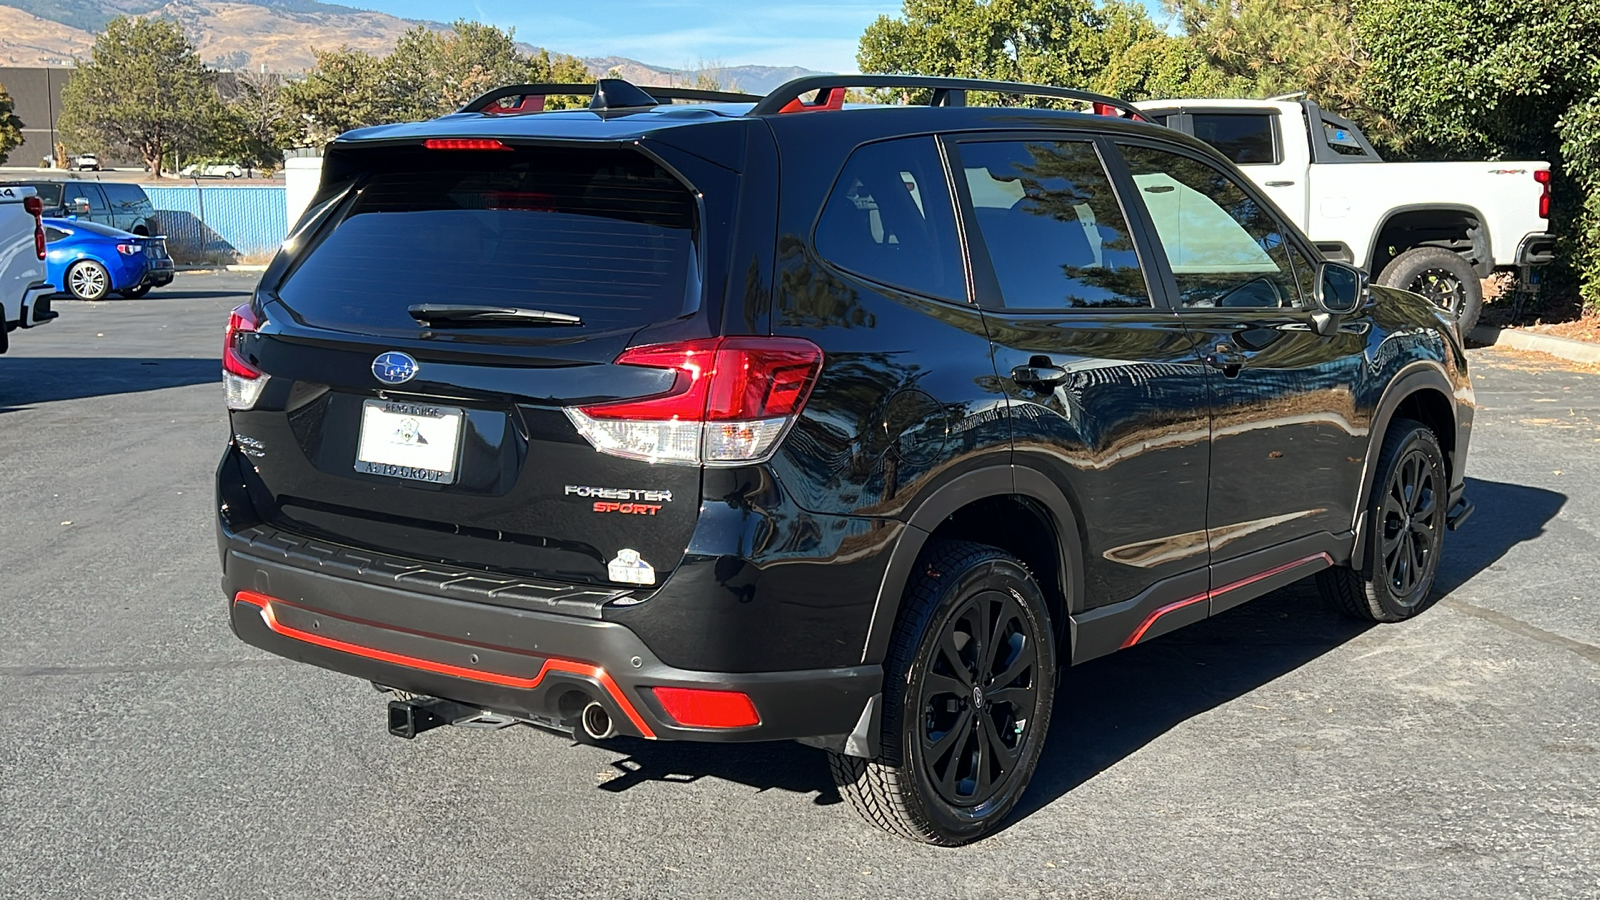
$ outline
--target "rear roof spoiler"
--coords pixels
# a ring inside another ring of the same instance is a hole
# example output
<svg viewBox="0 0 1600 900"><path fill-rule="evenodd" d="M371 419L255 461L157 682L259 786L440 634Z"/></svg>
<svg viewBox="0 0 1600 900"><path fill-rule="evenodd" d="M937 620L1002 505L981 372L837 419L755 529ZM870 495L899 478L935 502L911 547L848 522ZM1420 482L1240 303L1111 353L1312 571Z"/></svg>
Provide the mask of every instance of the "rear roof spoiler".
<svg viewBox="0 0 1600 900"><path fill-rule="evenodd" d="M589 110L653 107L675 100L709 103L754 103L748 115L757 116L842 108L848 88L898 88L931 90L929 106L967 106L967 93L973 91L1072 100L1089 104L1095 113L1149 122L1134 106L1125 100L1084 90L1037 84L932 76L900 75L815 75L791 80L763 97L744 93L655 86L639 87L621 79L603 78L592 84L576 83L519 84L500 87L483 94L463 106L461 113L512 113L540 111L547 96L590 96ZM802 95L816 93L815 101L803 101Z"/></svg>

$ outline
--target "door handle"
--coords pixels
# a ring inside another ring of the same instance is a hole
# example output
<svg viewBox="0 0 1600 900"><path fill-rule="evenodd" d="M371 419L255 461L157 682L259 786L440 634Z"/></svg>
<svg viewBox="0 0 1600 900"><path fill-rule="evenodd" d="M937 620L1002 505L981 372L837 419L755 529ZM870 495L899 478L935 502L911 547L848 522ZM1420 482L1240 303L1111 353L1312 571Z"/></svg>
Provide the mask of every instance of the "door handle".
<svg viewBox="0 0 1600 900"><path fill-rule="evenodd" d="M1291 180L1274 180L1265 182L1263 186L1270 187L1285 187L1294 186L1296 182Z"/></svg>
<svg viewBox="0 0 1600 900"><path fill-rule="evenodd" d="M1206 364L1214 368L1221 370L1226 377L1236 377L1249 357L1231 343L1221 342L1214 347L1213 352L1204 357Z"/></svg>
<svg viewBox="0 0 1600 900"><path fill-rule="evenodd" d="M1043 389L1052 389L1066 380L1070 374L1066 369L1055 365L1047 357L1035 356L1027 364L1014 367L1011 371L1012 380L1019 385Z"/></svg>

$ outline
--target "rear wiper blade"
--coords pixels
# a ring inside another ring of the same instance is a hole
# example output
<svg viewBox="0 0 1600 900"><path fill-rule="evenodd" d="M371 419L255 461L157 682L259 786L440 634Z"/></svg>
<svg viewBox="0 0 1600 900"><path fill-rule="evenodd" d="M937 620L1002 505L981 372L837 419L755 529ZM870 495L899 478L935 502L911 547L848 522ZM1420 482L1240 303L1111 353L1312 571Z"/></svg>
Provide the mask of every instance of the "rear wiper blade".
<svg viewBox="0 0 1600 900"><path fill-rule="evenodd" d="M408 313L422 324L430 326L482 324L580 326L584 323L579 316L562 313L528 308L502 307L473 304L416 304L408 307Z"/></svg>

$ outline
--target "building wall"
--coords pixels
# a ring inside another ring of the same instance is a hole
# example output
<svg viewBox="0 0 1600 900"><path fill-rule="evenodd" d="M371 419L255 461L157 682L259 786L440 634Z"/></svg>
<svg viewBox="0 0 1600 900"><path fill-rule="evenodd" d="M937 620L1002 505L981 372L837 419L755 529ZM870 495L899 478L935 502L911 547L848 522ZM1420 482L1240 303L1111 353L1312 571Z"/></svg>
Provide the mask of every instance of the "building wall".
<svg viewBox="0 0 1600 900"><path fill-rule="evenodd" d="M53 156L53 147L57 136L56 127L60 113L60 92L76 71L72 68L40 67L0 67L0 82L15 101L15 113L24 123L24 144L12 151L3 165L7 167L23 166L37 167L43 158ZM78 148L68 147L69 154Z"/></svg>

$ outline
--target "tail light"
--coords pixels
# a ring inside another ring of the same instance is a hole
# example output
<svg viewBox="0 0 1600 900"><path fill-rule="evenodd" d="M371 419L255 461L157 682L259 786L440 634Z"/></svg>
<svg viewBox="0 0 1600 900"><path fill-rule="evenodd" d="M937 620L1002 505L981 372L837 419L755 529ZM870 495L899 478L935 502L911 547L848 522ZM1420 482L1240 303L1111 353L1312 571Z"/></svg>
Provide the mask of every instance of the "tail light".
<svg viewBox="0 0 1600 900"><path fill-rule="evenodd" d="M822 350L808 341L793 338L727 337L634 347L624 351L615 363L673 370L677 373L673 388L666 393L643 398L566 409L580 433L601 453L670 464L724 466L766 461L803 407L823 364Z"/></svg>
<svg viewBox="0 0 1600 900"><path fill-rule="evenodd" d="M117 250L124 255L134 255L140 253L143 249L142 244L132 243L118 243Z"/></svg>
<svg viewBox="0 0 1600 900"><path fill-rule="evenodd" d="M1535 170L1533 174L1536 181L1543 187L1539 201L1539 216L1548 219L1550 215L1551 191L1551 171L1547 169Z"/></svg>
<svg viewBox="0 0 1600 900"><path fill-rule="evenodd" d="M228 320L222 362L228 409L249 410L255 405L269 377L247 359L243 351L244 336L256 333L263 320L248 303L233 310Z"/></svg>
<svg viewBox="0 0 1600 900"><path fill-rule="evenodd" d="M35 218L34 239L36 255L39 260L44 260L46 256L46 237L42 223L42 214L43 210L42 201L36 196L23 198L23 206L25 211Z"/></svg>

